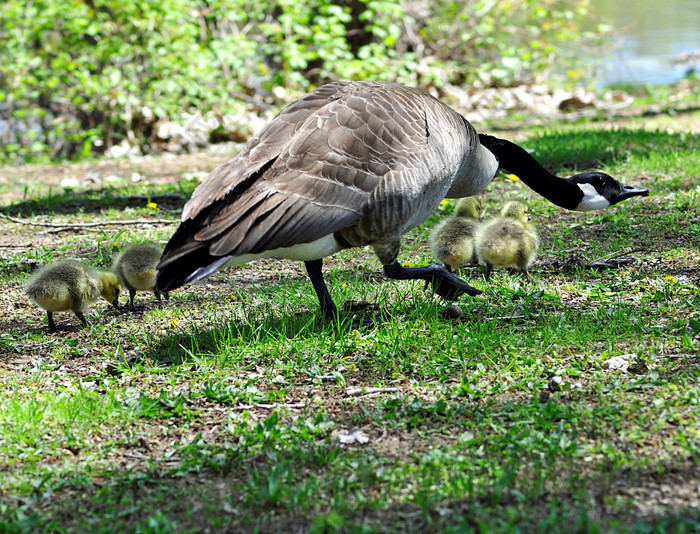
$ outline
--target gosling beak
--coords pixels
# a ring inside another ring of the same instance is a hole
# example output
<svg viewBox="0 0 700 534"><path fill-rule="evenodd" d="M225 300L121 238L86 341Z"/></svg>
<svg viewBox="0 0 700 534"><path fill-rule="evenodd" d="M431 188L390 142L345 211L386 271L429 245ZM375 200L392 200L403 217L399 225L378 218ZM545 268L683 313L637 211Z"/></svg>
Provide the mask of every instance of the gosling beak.
<svg viewBox="0 0 700 534"><path fill-rule="evenodd" d="M118 297L116 297L112 303L115 309L119 310Z"/></svg>
<svg viewBox="0 0 700 534"><path fill-rule="evenodd" d="M633 186L620 183L622 190L617 197L615 203L622 201L635 196L649 196L649 191L646 187Z"/></svg>

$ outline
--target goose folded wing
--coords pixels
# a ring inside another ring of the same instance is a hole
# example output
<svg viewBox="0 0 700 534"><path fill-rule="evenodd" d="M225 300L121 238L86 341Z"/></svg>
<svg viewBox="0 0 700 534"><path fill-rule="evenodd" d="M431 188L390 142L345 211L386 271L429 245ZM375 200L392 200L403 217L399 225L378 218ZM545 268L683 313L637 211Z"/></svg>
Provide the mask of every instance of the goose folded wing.
<svg viewBox="0 0 700 534"><path fill-rule="evenodd" d="M186 227L187 237L178 244L190 250L205 245L212 256L235 256L259 253L311 242L353 225L377 206L371 206L373 193L401 180L403 174L422 173L424 169L418 154L427 142L425 117L419 100L407 100L399 111L391 94L359 88L344 92L348 86L329 84L289 106L256 136L237 157L215 171L197 190L185 208L182 227Z"/></svg>
<svg viewBox="0 0 700 534"><path fill-rule="evenodd" d="M213 171L195 191L183 210L181 222L195 218L217 201L222 200L236 190L244 187L246 183L266 173L267 169L280 156L299 129L303 128L308 119L312 117L322 108L338 98L337 93L342 89L335 84L328 84L319 89L290 104L249 141L239 154Z"/></svg>

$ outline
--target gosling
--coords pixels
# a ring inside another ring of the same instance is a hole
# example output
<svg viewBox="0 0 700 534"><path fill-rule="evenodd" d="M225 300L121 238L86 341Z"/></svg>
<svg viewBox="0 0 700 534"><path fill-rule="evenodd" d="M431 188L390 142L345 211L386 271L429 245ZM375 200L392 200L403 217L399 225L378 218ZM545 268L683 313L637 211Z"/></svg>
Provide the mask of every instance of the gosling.
<svg viewBox="0 0 700 534"><path fill-rule="evenodd" d="M129 310L135 312L134 299L137 291L144 290L152 290L160 306L162 306L161 293L155 288L154 283L156 268L163 252L163 247L156 244L146 243L127 246L122 252L118 254L114 261L112 269L119 278L120 282L128 289L130 297ZM169 299L169 292L163 292L164 298Z"/></svg>
<svg viewBox="0 0 700 534"><path fill-rule="evenodd" d="M533 225L529 223L528 208L525 203L517 201L510 201L504 205L500 216L485 222L478 229L475 236L475 245L478 261L486 267L485 279L489 280L493 267L518 268L528 280L533 281L528 270L534 262L539 242L539 238Z"/></svg>
<svg viewBox="0 0 700 534"><path fill-rule="evenodd" d="M56 332L57 328L53 319L53 313L63 311L73 311L85 327L89 324L83 314L90 305L96 301L100 296L118 309L118 298L122 288L117 276L109 271L103 271L87 266L76 260L60 260L41 267L30 277L25 287L25 292L32 302L47 312L48 323L50 332Z"/></svg>
<svg viewBox="0 0 700 534"><path fill-rule="evenodd" d="M477 261L476 251L474 245L474 236L480 220L480 203L476 197L467 197L458 200L453 216L435 226L429 237L429 244L432 251L437 260L442 262L447 270L451 272L453 268L458 268Z"/></svg>

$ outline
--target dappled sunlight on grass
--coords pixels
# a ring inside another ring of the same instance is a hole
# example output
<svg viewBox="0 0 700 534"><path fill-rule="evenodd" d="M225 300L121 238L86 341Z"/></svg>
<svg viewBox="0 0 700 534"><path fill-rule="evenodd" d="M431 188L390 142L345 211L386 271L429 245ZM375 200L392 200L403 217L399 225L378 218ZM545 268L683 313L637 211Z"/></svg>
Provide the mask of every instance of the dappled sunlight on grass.
<svg viewBox="0 0 700 534"><path fill-rule="evenodd" d="M560 531L663 532L692 531L698 523L700 397L699 230L697 139L688 135L646 132L634 127L608 131L581 125L534 135L528 143L557 173L566 174L600 164L622 181L647 185L652 193L601 212L573 213L558 209L515 180L500 175L480 198L489 216L508 199L526 200L542 241L531 281L502 268L486 283L483 267L465 267L458 274L485 293L456 301L459 313L446 314L448 304L414 281L387 281L370 249L345 250L323 263L328 286L342 313L337 323L323 321L310 283L300 263L266 260L224 271L175 292L161 309L150 294L138 294L136 312L119 312L102 303L88 310L89 328L80 328L68 314L56 316L65 329L49 335L44 314L21 293L32 266L69 255L106 267L119 247L139 237L160 241L168 239L194 183L139 184L132 187L53 193L23 198L21 191L0 212L23 222L0 219L8 243L0 250L3 290L0 295L0 445L0 531L272 531L363 532ZM454 209L450 199L422 226L406 236L400 262L422 265L432 262L426 240L431 228ZM372 318L378 322L361 329L352 320ZM48 221L65 227L33 226ZM99 221L96 227L68 226Z"/></svg>

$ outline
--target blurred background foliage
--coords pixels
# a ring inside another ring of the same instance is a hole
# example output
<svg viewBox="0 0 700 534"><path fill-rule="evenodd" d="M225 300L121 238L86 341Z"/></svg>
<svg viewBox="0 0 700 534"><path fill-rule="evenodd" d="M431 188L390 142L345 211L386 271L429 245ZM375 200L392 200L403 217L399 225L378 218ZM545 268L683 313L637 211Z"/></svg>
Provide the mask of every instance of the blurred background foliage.
<svg viewBox="0 0 700 534"><path fill-rule="evenodd" d="M399 82L434 90L439 96L445 86L499 87L542 82L559 85L579 83L587 73L581 50L596 43L606 29L600 25L594 33L582 31L589 10L587 0L138 0L8 0L0 13L0 163L83 158L101 154L114 145L127 142L144 153L157 152L157 127L189 113L221 119L226 115L275 109L299 95L332 79L375 79ZM560 50L578 51L563 57Z"/></svg>

